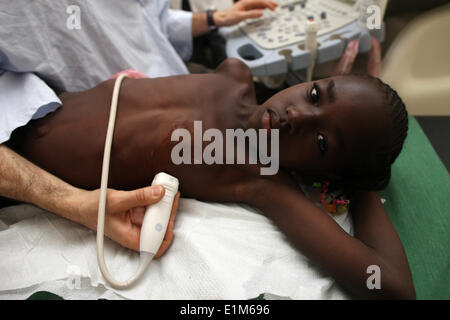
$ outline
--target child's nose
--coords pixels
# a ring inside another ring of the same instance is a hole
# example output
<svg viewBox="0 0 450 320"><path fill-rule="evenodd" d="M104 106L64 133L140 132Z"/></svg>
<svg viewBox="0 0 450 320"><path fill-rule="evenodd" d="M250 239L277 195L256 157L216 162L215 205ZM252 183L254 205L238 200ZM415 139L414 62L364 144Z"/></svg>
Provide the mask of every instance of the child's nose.
<svg viewBox="0 0 450 320"><path fill-rule="evenodd" d="M317 119L317 115L316 115L310 111L304 110L298 107L291 107L287 109L288 116L288 120L287 122L290 127L290 134L296 134L301 130L311 126Z"/></svg>

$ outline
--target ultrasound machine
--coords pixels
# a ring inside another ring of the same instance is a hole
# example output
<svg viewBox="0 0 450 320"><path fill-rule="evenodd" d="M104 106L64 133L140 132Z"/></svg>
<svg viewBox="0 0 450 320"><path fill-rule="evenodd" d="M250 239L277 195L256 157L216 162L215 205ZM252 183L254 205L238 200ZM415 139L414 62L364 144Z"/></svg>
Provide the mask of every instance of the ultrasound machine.
<svg viewBox="0 0 450 320"><path fill-rule="evenodd" d="M370 30L358 21L361 13L360 3L355 0L277 0L279 5L274 11L266 10L261 18L244 21L236 26L221 29L221 33L227 39L226 52L228 57L238 58L248 65L254 76L259 78L269 87L278 87L285 81L290 85L306 81L308 70L313 65L339 59L342 55L349 41L359 38L359 53L369 52L371 48L371 36L373 36L381 43L384 39L384 23L377 29ZM314 49L308 48L308 22L314 22Z"/></svg>

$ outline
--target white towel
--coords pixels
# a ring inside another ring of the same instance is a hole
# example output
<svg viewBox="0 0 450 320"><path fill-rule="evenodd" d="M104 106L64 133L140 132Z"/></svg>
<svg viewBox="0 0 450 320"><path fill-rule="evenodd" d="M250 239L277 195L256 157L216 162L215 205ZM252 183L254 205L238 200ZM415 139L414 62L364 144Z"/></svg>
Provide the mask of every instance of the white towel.
<svg viewBox="0 0 450 320"><path fill-rule="evenodd" d="M152 261L147 272L135 287L125 290L113 290L102 277L97 265L95 232L84 227L30 205L19 205L0 210L0 299L24 299L37 291L48 291L69 299L250 299L266 293L266 298L281 297L295 299L346 299L350 298L336 285L334 279L325 276L307 259L291 246L273 223L255 210L245 205L208 203L190 199L181 199L174 229L175 238L171 247L161 259ZM105 259L112 275L119 280L124 280L134 274L139 262L138 254L122 247L105 238ZM349 214L332 216L344 230L352 235L352 225Z"/></svg>

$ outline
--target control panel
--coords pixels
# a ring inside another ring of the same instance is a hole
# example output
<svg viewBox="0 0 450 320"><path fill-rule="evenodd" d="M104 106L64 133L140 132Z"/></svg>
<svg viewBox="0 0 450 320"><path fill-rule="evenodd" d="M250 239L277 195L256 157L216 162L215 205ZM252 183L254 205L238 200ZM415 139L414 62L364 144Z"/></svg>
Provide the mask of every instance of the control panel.
<svg viewBox="0 0 450 320"><path fill-rule="evenodd" d="M357 10L345 3L338 1L313 0L311 1L300 0L296 1L286 0L279 0L279 5L275 11L265 10L263 17L259 19L244 22L240 27L242 31L260 47L266 49L274 49L303 41L305 37L305 32L304 27L308 18L314 18L317 22L319 31L318 36L329 33L333 31L341 28L357 20L358 16Z"/></svg>

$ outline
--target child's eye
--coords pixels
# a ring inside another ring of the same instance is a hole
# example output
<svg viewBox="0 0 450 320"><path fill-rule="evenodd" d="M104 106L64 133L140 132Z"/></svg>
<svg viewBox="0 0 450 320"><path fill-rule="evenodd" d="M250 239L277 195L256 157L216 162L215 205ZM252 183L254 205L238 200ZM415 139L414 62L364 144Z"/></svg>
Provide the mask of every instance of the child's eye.
<svg viewBox="0 0 450 320"><path fill-rule="evenodd" d="M319 101L320 97L320 88L316 85L318 84L314 83L312 88L310 92L310 98L312 103L315 104Z"/></svg>
<svg viewBox="0 0 450 320"><path fill-rule="evenodd" d="M320 133L318 133L317 137L317 141L319 149L322 155L325 155L328 150L328 141L327 136L324 135Z"/></svg>

